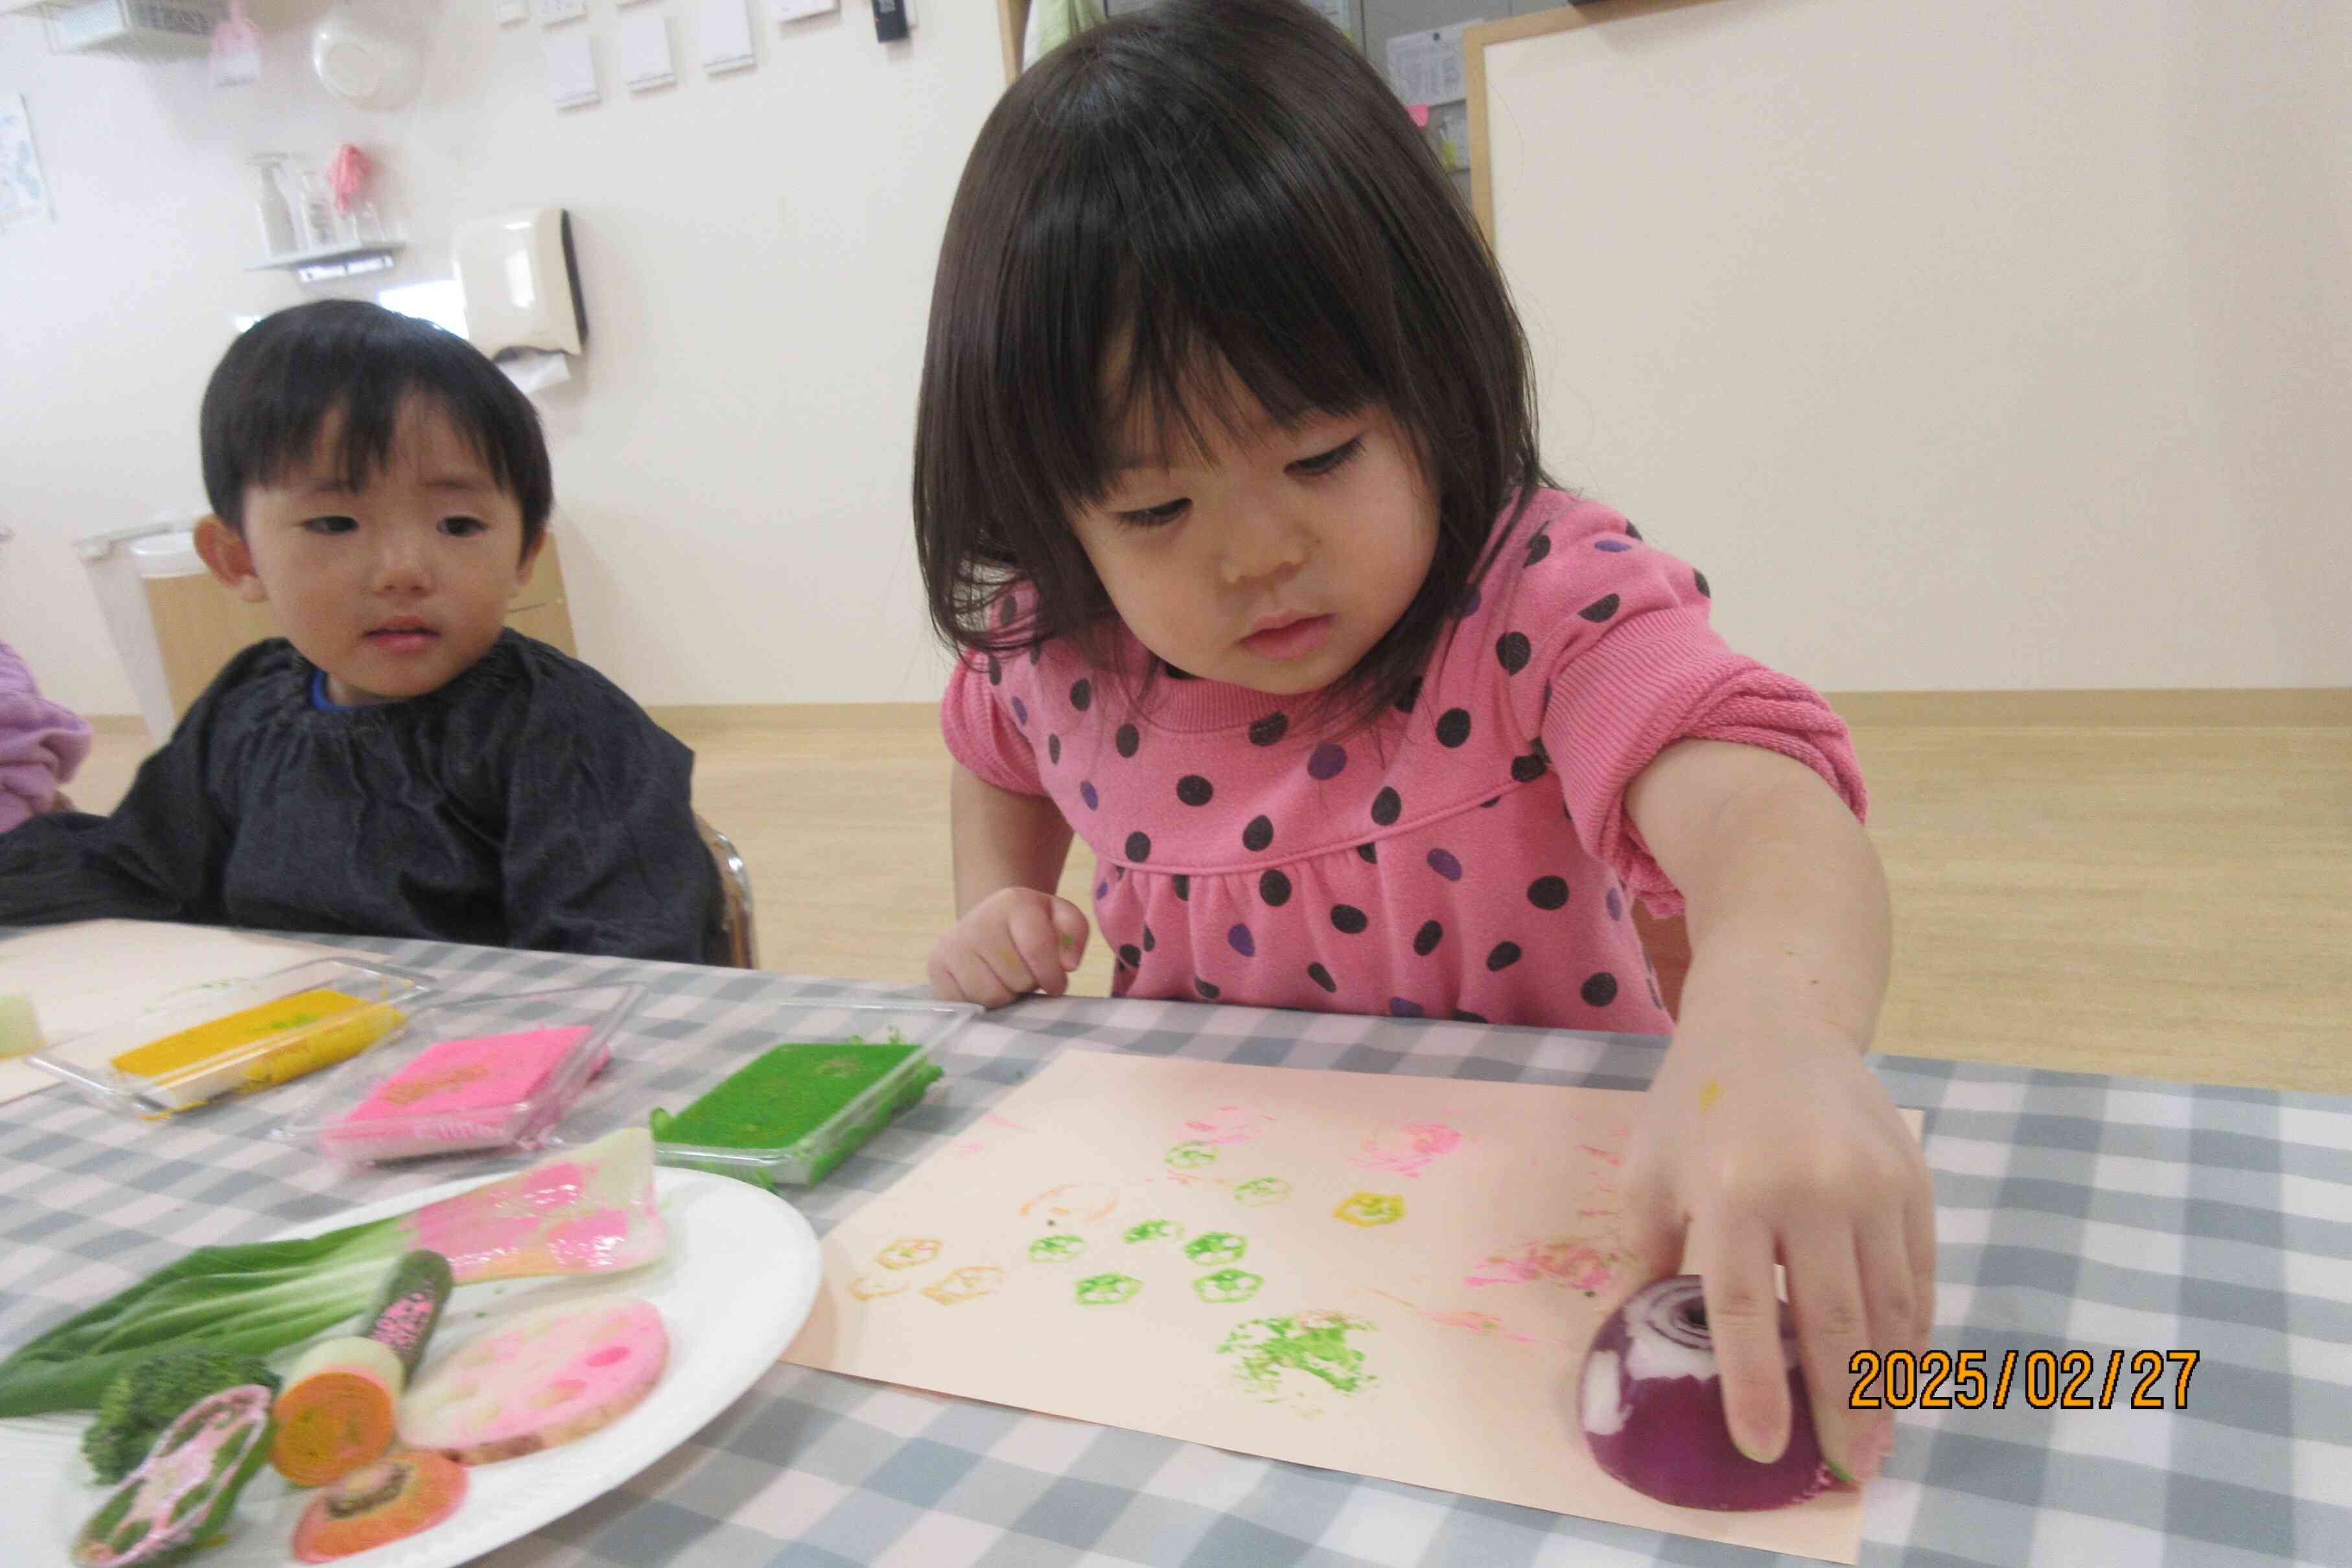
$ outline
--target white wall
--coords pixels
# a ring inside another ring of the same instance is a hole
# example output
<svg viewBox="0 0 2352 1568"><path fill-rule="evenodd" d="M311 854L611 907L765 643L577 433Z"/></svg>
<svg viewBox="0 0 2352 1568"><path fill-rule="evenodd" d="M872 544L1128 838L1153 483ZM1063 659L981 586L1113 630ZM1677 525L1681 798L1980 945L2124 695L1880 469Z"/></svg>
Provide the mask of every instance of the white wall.
<svg viewBox="0 0 2352 1568"><path fill-rule="evenodd" d="M1709 573L1719 624L1737 645L1832 690L2352 685L2352 8L2328 4L2215 5L2210 0L1985 0L1966 6L1859 0L1719 0L1497 45L1487 51L1496 244L1538 350L1548 462Z"/></svg>
<svg viewBox="0 0 2352 1568"><path fill-rule="evenodd" d="M260 251L244 159L257 150L325 153L350 140L376 158L414 246L401 268L334 288L352 294L444 276L451 222L523 203L571 210L593 339L575 381L541 394L554 458L565 569L582 651L648 704L929 699L945 669L924 624L907 518L911 422L931 272L955 177L1003 77L994 8L975 0L928 0L908 45L878 46L865 5L780 31L756 0L757 68L707 79L693 60L690 5L667 2L682 78L675 89L634 98L613 78L614 0L591 0L604 101L561 113L548 102L540 26L497 27L488 0L423 0L434 38L424 91L407 109L373 116L331 100L308 70L307 36L325 0L254 0L268 40L259 88L215 90L202 61L158 67L48 54L38 21L0 17L0 93L25 93L57 218L0 235L0 634L27 655L50 695L89 712L129 713L135 707L70 538L202 502L194 418L205 378L231 337L230 319L315 297L281 274L241 271Z"/></svg>

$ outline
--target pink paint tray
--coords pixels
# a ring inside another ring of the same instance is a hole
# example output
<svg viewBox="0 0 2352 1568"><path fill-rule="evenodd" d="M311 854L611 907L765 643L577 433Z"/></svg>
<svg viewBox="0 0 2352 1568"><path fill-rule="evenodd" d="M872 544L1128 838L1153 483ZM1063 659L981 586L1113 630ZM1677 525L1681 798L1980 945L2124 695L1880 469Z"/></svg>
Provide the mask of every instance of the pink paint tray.
<svg viewBox="0 0 2352 1568"><path fill-rule="evenodd" d="M398 1036L326 1078L277 1134L347 1163L366 1164L447 1154L539 1146L609 1060L613 1033L643 992L641 985L615 984L512 996L455 999L417 1010Z"/></svg>

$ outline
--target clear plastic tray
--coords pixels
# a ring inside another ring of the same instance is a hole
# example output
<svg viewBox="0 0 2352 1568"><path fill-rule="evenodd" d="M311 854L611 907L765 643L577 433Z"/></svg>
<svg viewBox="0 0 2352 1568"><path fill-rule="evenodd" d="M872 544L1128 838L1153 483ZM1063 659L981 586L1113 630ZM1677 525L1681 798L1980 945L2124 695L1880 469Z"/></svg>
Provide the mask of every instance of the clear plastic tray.
<svg viewBox="0 0 2352 1568"><path fill-rule="evenodd" d="M124 1114L151 1120L229 1095L264 1089L367 1051L400 1027L409 1009L434 988L427 977L342 957L306 961L262 977L233 982L166 1008L74 1037L25 1060L95 1102Z"/></svg>
<svg viewBox="0 0 2352 1568"><path fill-rule="evenodd" d="M278 1135L346 1163L365 1164L480 1150L538 1147L610 1059L613 1035L645 991L641 984L614 983L522 994L443 999L416 1011L397 1037L325 1077L278 1129Z"/></svg>
<svg viewBox="0 0 2352 1568"><path fill-rule="evenodd" d="M715 1172L766 1187L813 1185L905 1108L918 1101L940 1073L934 1059L981 1009L967 1003L813 1001L778 1005L776 1033L695 1094L682 1097L688 1104L778 1046L812 1043L916 1046L916 1050L818 1126L787 1142L731 1146L671 1141L656 1134L656 1159L657 1164Z"/></svg>

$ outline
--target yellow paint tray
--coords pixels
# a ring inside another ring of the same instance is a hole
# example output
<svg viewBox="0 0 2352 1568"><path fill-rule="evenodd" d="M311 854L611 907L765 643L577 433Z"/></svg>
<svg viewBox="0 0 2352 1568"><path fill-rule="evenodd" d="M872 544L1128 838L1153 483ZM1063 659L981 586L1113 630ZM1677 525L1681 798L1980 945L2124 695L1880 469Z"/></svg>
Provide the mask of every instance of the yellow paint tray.
<svg viewBox="0 0 2352 1568"><path fill-rule="evenodd" d="M80 1035L26 1060L95 1102L142 1119L179 1112L227 1095L251 1092L351 1058L391 1034L404 1020L405 1009L433 989L425 977L341 957L308 961L266 976L205 988L147 1014Z"/></svg>

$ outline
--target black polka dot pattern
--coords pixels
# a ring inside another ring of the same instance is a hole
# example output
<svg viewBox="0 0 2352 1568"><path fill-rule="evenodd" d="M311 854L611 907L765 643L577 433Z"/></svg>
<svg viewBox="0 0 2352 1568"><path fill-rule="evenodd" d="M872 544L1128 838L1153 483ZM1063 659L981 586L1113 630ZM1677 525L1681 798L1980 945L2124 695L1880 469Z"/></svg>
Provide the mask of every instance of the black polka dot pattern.
<svg viewBox="0 0 2352 1568"><path fill-rule="evenodd" d="M1436 737L1442 745L1450 748L1459 747L1469 739L1472 728L1472 716L1466 709L1456 707L1448 710L1439 717L1436 727Z"/></svg>
<svg viewBox="0 0 2352 1568"><path fill-rule="evenodd" d="M1506 941L1496 945L1486 956L1486 966L1489 972L1498 972L1517 963L1522 956L1521 948L1514 943Z"/></svg>
<svg viewBox="0 0 2352 1568"><path fill-rule="evenodd" d="M1515 758L1510 768L1513 779L1521 783L1530 782L1543 776L1548 768L1547 758L1539 749Z"/></svg>
<svg viewBox="0 0 2352 1568"><path fill-rule="evenodd" d="M1564 906L1570 895L1569 886L1565 879L1557 875L1546 875L1530 883L1527 891L1528 901L1537 908L1549 911L1557 910Z"/></svg>
<svg viewBox="0 0 2352 1568"><path fill-rule="evenodd" d="M1133 723L1120 725L1116 734L1115 742L1118 752L1123 758L1131 759L1136 756L1139 747L1139 731Z"/></svg>
<svg viewBox="0 0 2352 1568"><path fill-rule="evenodd" d="M1425 1011L1421 1005L1403 998L1391 998L1390 1001L1390 1011L1392 1016L1411 1018L1425 1018Z"/></svg>
<svg viewBox="0 0 2352 1568"><path fill-rule="evenodd" d="M1148 861L1151 848L1150 837L1140 831L1130 832L1126 841L1125 849L1127 858L1139 863Z"/></svg>
<svg viewBox="0 0 2352 1568"><path fill-rule="evenodd" d="M1356 846L1356 852L1360 859L1369 864L1378 862L1377 843L1372 841L1367 841Z"/></svg>
<svg viewBox="0 0 2352 1568"><path fill-rule="evenodd" d="M1627 520L1625 526L1626 535L1636 540L1642 540L1643 537L1636 526L1632 521Z"/></svg>
<svg viewBox="0 0 2352 1568"><path fill-rule="evenodd" d="M1274 838L1274 828L1269 818L1260 814L1246 824L1242 835L1242 841L1245 849L1253 852L1262 852L1271 845Z"/></svg>
<svg viewBox="0 0 2352 1568"><path fill-rule="evenodd" d="M1143 932L1142 949L1148 953L1153 951L1156 946L1156 939L1152 929L1147 925L1144 928Z"/></svg>
<svg viewBox="0 0 2352 1568"><path fill-rule="evenodd" d="M1185 805L1197 808L1206 806L1213 797L1213 786L1208 779L1199 774L1187 774L1179 779L1176 787L1177 798Z"/></svg>
<svg viewBox="0 0 2352 1568"><path fill-rule="evenodd" d="M1334 927L1344 934L1352 936L1363 933L1368 928L1369 919L1364 911L1351 904L1340 904L1333 906L1330 912L1330 921Z"/></svg>
<svg viewBox="0 0 2352 1568"><path fill-rule="evenodd" d="M1220 988L1205 979L1195 977L1193 984L1197 995L1203 1000L1216 1000L1221 994Z"/></svg>
<svg viewBox="0 0 2352 1568"><path fill-rule="evenodd" d="M1091 705L1092 692L1090 681L1081 678L1073 685L1069 693L1069 702L1075 711L1086 712Z"/></svg>
<svg viewBox="0 0 2352 1568"><path fill-rule="evenodd" d="M1592 602L1578 612L1580 618L1596 624L1607 622L1617 613L1621 606L1620 597L1612 593Z"/></svg>
<svg viewBox="0 0 2352 1568"><path fill-rule="evenodd" d="M1003 673L1002 664L997 656L992 653L988 656L987 663L988 678L992 685L1001 685Z"/></svg>
<svg viewBox="0 0 2352 1568"><path fill-rule="evenodd" d="M1402 801L1397 790L1391 787L1383 787L1375 798L1370 808L1370 818L1376 824L1383 827L1391 825L1398 821L1402 810Z"/></svg>
<svg viewBox="0 0 2352 1568"><path fill-rule="evenodd" d="M1058 735L1049 735L1048 750L1049 763L1058 765L1061 758L1061 744Z"/></svg>
<svg viewBox="0 0 2352 1568"><path fill-rule="evenodd" d="M1551 541L1548 531L1538 531L1528 542L1525 565L1531 568L1545 559L1550 552Z"/></svg>
<svg viewBox="0 0 2352 1568"><path fill-rule="evenodd" d="M1413 950L1417 956L1427 956L1438 946L1443 938L1444 929L1440 922L1432 919L1425 922L1418 930L1412 943Z"/></svg>
<svg viewBox="0 0 2352 1568"><path fill-rule="evenodd" d="M1288 902L1294 889L1288 877L1279 870L1270 869L1262 874L1259 883L1259 892L1262 901L1271 907L1278 907Z"/></svg>
<svg viewBox="0 0 2352 1568"><path fill-rule="evenodd" d="M1120 961L1129 967L1139 967L1141 954L1139 950L1134 944L1121 946L1118 951Z"/></svg>
<svg viewBox="0 0 2352 1568"><path fill-rule="evenodd" d="M1511 632L1499 638L1496 645L1496 656L1503 669L1508 674L1515 674L1527 666L1531 655L1531 645L1528 638L1522 632Z"/></svg>
<svg viewBox="0 0 2352 1568"><path fill-rule="evenodd" d="M1694 585L1701 596L1711 599L1711 588L1706 576L1703 572L1694 570Z"/></svg>
<svg viewBox="0 0 2352 1568"><path fill-rule="evenodd" d="M1580 989L1580 998L1587 1004L1595 1008L1606 1007L1614 1000L1618 990L1618 982L1612 974L1604 971L1594 973L1585 980Z"/></svg>
<svg viewBox="0 0 2352 1568"><path fill-rule="evenodd" d="M1189 875L1179 873L1172 878L1172 889L1180 901L1189 901L1190 886Z"/></svg>
<svg viewBox="0 0 2352 1568"><path fill-rule="evenodd" d="M1262 747L1273 746L1280 741L1287 732L1287 716L1277 711L1253 722L1248 727L1248 736L1252 744Z"/></svg>
<svg viewBox="0 0 2352 1568"><path fill-rule="evenodd" d="M1328 994L1336 993L1337 987L1336 982L1327 968L1319 961L1308 965L1306 971L1310 980Z"/></svg>

